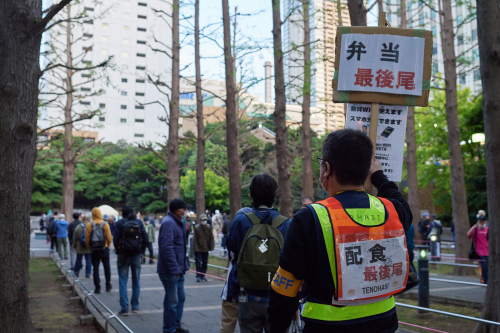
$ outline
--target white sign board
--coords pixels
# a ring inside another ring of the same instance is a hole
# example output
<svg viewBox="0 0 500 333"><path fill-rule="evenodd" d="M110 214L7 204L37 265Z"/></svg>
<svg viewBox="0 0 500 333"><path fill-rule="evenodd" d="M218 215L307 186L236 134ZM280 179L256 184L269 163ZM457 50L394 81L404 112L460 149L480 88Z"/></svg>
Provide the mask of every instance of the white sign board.
<svg viewBox="0 0 500 333"><path fill-rule="evenodd" d="M408 106L379 105L379 114L375 152L375 157L382 162L382 169L390 181L401 182L402 173L404 149L407 115ZM346 118L346 128L362 130L368 137L371 117L371 104L348 104Z"/></svg>
<svg viewBox="0 0 500 333"><path fill-rule="evenodd" d="M354 91L373 92L421 96L422 92L425 38L375 34L371 35L361 34L343 34L341 42L340 61L338 80L338 91Z"/></svg>
<svg viewBox="0 0 500 333"><path fill-rule="evenodd" d="M367 298L380 296L402 288L406 279L407 267L405 243L405 237L401 236L393 238L377 240L359 241L339 244L340 262L342 278L342 300L350 300Z"/></svg>

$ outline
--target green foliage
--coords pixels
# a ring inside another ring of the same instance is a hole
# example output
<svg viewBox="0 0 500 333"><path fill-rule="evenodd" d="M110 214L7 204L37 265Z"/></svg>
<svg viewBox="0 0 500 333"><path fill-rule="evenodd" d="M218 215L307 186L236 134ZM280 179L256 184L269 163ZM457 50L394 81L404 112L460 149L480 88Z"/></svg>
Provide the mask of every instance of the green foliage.
<svg viewBox="0 0 500 333"><path fill-rule="evenodd" d="M34 172L31 206L31 211L38 213L46 212L51 209L59 207L62 199L62 171L63 169L62 164L56 163L44 164L36 163L34 170Z"/></svg>
<svg viewBox="0 0 500 333"><path fill-rule="evenodd" d="M225 211L229 211L229 183L228 179L217 175L214 171L207 169L204 171L205 181L205 202L206 208L212 211L219 209ZM196 206L196 170L188 170L185 176L181 177L180 182L180 187L182 191L182 196L187 203Z"/></svg>
<svg viewBox="0 0 500 333"><path fill-rule="evenodd" d="M418 172L419 187L431 186L433 190L432 197L435 204L444 210L445 222L451 216L451 201L449 155L448 132L446 118L446 99L445 92L434 92L428 108L417 108L415 117L416 129ZM486 176L483 149L478 143L471 143L473 133L484 133L481 95L477 97L472 96L470 90L467 88L457 91L459 121L460 125L463 157L469 214L472 220L478 209L486 209Z"/></svg>

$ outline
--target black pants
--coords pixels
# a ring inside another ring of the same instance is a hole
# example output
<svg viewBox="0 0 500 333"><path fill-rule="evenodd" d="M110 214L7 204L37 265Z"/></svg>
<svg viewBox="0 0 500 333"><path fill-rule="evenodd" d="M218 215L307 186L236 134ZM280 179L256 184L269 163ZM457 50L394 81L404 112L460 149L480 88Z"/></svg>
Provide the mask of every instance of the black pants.
<svg viewBox="0 0 500 333"><path fill-rule="evenodd" d="M208 258L208 252L195 252L195 256L196 270L198 272L195 277L204 277L207 270Z"/></svg>
<svg viewBox="0 0 500 333"><path fill-rule="evenodd" d="M147 246L148 251L149 249L150 259L154 259L153 244L152 242L149 242ZM143 259L146 259L144 258L146 254L146 247L143 252Z"/></svg>
<svg viewBox="0 0 500 333"><path fill-rule="evenodd" d="M53 250L57 251L57 237L55 236L53 237L51 237L50 242L50 249Z"/></svg>
<svg viewBox="0 0 500 333"><path fill-rule="evenodd" d="M92 261L93 271L94 284L96 289L100 290L100 286L99 267L101 261L104 268L105 277L106 281L106 288L112 284L110 283L111 275L109 257L109 249L105 248L104 250L100 251L96 251L92 252L91 257Z"/></svg>

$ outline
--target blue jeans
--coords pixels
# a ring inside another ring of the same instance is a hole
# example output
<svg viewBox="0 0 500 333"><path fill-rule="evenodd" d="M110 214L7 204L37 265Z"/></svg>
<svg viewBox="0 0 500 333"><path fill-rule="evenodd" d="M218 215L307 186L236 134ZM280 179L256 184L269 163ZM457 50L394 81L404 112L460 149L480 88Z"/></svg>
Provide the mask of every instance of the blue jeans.
<svg viewBox="0 0 500 333"><path fill-rule="evenodd" d="M483 284L487 284L488 282L488 256L480 256L481 259L485 261L479 261L480 267L481 279Z"/></svg>
<svg viewBox="0 0 500 333"><path fill-rule="evenodd" d="M181 325L184 303L186 298L184 288L184 274L180 274L178 278L174 275L163 273L159 273L159 277L165 289L163 323L163 333L169 333L174 332Z"/></svg>
<svg viewBox="0 0 500 333"><path fill-rule="evenodd" d="M89 253L85 254L77 254L74 270L76 276L77 275L78 276L80 271L83 266L82 261L84 255L85 257L85 268L86 276L91 275L92 271L92 266L91 255L92 254Z"/></svg>
<svg viewBox="0 0 500 333"><path fill-rule="evenodd" d="M127 288L129 266L132 274L132 296L131 300L132 310L139 309L140 282L141 262L141 254L131 257L127 257L119 255L118 257L117 264L119 280L119 284L120 302L121 310L127 310L129 306Z"/></svg>

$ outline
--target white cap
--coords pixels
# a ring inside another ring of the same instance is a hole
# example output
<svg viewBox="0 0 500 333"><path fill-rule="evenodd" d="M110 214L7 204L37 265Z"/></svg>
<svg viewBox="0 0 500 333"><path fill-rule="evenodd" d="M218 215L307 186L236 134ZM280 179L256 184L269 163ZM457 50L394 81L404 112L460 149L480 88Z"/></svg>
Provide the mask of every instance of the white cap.
<svg viewBox="0 0 500 333"><path fill-rule="evenodd" d="M215 210L215 213L218 214L221 212L219 210Z"/></svg>
<svg viewBox="0 0 500 333"><path fill-rule="evenodd" d="M65 214L60 214L59 217L60 221L61 220L65 218Z"/></svg>

